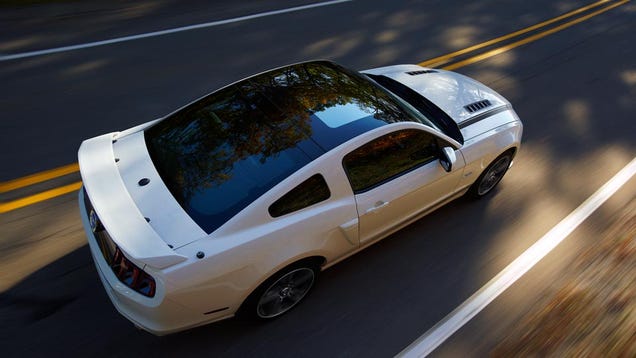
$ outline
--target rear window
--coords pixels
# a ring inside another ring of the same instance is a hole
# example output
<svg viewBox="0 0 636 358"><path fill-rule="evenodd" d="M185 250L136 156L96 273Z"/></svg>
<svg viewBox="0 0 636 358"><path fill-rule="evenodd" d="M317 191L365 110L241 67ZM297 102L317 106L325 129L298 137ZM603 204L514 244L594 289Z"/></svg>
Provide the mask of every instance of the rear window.
<svg viewBox="0 0 636 358"><path fill-rule="evenodd" d="M146 141L151 158L164 182L175 198L195 222L207 233L212 232L272 187L309 162L311 158L301 149L309 137L294 117L285 117L258 93L242 86L232 86L214 94L192 107L180 112L148 129L145 134Z"/></svg>

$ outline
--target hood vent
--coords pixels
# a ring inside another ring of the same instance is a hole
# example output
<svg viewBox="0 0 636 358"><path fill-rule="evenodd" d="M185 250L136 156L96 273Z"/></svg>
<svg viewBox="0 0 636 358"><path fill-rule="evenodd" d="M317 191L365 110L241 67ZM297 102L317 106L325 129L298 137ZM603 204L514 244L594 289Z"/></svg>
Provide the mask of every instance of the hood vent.
<svg viewBox="0 0 636 358"><path fill-rule="evenodd" d="M424 74L432 73L436 73L439 71L433 70L416 70L418 71L413 71L405 72L408 74L412 76L414 76Z"/></svg>
<svg viewBox="0 0 636 358"><path fill-rule="evenodd" d="M492 103L488 100L483 100L481 101L475 102L465 106L464 107L469 113L473 113L479 110L483 109L492 105Z"/></svg>

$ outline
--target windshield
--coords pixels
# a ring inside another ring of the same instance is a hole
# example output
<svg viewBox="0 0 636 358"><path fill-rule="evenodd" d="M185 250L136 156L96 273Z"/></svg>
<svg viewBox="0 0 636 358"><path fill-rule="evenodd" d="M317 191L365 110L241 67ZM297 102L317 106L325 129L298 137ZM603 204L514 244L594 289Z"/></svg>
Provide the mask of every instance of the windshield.
<svg viewBox="0 0 636 358"><path fill-rule="evenodd" d="M365 75L384 88L392 93L415 112L426 116L426 118L435 123L434 127L451 137L461 144L464 144L464 139L457 124L442 110L425 97L403 84L386 76L380 75L367 74Z"/></svg>

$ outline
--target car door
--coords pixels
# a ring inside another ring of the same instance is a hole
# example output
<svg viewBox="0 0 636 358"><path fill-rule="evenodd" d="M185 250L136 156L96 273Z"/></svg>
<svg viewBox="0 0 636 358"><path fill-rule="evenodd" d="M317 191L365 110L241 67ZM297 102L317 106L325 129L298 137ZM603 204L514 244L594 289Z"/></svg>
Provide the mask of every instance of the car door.
<svg viewBox="0 0 636 358"><path fill-rule="evenodd" d="M462 174L464 165L463 156L459 155L450 172L446 172L439 163L440 147L447 145L444 141L430 133L417 129L405 129L389 133L374 139L349 153L343 159L343 165L353 189L359 217L359 235L361 244L369 243L384 236L397 226L411 219L454 193Z"/></svg>

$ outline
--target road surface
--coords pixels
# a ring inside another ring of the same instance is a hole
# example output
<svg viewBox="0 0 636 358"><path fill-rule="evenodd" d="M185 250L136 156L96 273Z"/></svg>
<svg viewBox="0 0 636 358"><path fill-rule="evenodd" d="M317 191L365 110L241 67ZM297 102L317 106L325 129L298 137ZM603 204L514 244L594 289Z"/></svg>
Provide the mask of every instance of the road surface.
<svg viewBox="0 0 636 358"><path fill-rule="evenodd" d="M273 322L262 324L230 320L161 338L137 330L114 310L98 280L80 225L75 192L0 214L0 345L8 356L124 356L136 355L279 356L394 356L470 296L594 192L636 156L636 48L632 45L636 24L636 6L629 2L558 32L455 70L488 84L509 99L524 122L524 143L512 169L492 196L480 201L458 200L323 273L315 290L299 307ZM121 43L0 62L0 107L4 116L0 123L1 181L9 180L75 162L75 153L82 139L131 126L159 117L222 85L274 66L323 57L359 70L397 63L416 63L531 26L591 3L584 1L484 2L440 1L363 1L359 0ZM95 4L42 6L4 11L0 18L0 55L78 44L249 15L311 3L307 1L192 2L157 1L132 5ZM636 180L632 179L562 246L442 346L433 355L486 354L497 341L498 334L523 311L524 304L543 294L568 259L593 243L595 225L604 226L635 197ZM74 173L31 187L1 194L4 202L73 182L79 177Z"/></svg>

